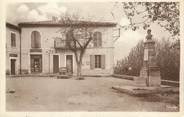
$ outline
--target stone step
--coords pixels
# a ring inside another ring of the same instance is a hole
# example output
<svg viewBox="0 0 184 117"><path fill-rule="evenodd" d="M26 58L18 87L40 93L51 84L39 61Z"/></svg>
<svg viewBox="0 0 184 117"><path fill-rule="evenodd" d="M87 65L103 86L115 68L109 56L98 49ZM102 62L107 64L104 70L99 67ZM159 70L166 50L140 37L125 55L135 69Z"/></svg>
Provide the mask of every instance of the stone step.
<svg viewBox="0 0 184 117"><path fill-rule="evenodd" d="M135 77L134 80L133 80L135 85L138 86L146 86L146 78L144 77Z"/></svg>
<svg viewBox="0 0 184 117"><path fill-rule="evenodd" d="M153 94L166 93L170 92L169 93L173 92L171 93L179 93L179 88L177 87L164 86L156 87L148 87L132 86L114 86L111 88L119 91L123 93L126 93L132 95L139 96L143 96Z"/></svg>

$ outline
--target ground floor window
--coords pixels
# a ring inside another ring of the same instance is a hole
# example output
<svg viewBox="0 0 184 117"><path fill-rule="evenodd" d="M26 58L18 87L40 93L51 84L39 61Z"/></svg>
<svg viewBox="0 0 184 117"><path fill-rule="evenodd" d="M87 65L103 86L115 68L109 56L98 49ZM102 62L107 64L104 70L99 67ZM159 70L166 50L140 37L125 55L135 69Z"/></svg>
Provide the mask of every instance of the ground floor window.
<svg viewBox="0 0 184 117"><path fill-rule="evenodd" d="M16 73L16 59L12 59L10 60L11 62L11 75L15 75Z"/></svg>
<svg viewBox="0 0 184 117"><path fill-rule="evenodd" d="M105 55L90 55L90 68L92 69L96 68L100 68L105 69Z"/></svg>
<svg viewBox="0 0 184 117"><path fill-rule="evenodd" d="M42 72L42 55L31 55L31 73L38 73Z"/></svg>
<svg viewBox="0 0 184 117"><path fill-rule="evenodd" d="M102 64L101 66L102 63L101 62L101 55L95 55L95 68L101 68Z"/></svg>

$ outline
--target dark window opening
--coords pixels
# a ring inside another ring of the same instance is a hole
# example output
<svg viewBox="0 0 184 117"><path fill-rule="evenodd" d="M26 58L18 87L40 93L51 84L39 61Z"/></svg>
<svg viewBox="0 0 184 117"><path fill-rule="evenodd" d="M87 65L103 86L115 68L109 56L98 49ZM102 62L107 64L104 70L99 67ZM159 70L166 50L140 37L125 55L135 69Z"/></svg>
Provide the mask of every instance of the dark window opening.
<svg viewBox="0 0 184 117"><path fill-rule="evenodd" d="M101 68L101 55L95 55L95 68Z"/></svg>
<svg viewBox="0 0 184 117"><path fill-rule="evenodd" d="M33 31L31 35L31 47L34 48L41 48L41 37L39 32L37 31Z"/></svg>
<svg viewBox="0 0 184 117"><path fill-rule="evenodd" d="M11 45L12 47L16 47L16 37L15 33L11 33Z"/></svg>

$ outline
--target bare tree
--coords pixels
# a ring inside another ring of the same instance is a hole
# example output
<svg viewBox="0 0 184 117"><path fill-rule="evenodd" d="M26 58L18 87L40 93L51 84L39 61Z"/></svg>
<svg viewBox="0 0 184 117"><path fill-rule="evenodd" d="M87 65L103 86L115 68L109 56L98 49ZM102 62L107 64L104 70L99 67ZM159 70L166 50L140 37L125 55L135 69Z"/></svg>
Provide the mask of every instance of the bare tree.
<svg viewBox="0 0 184 117"><path fill-rule="evenodd" d="M66 15L65 17L61 18L60 22L63 24L67 25L66 30L65 28L64 32L60 32L65 34L66 38L65 40L67 49L71 50L74 54L75 55L75 59L77 66L77 79L85 79L82 76L82 70L81 72L82 67L82 63L83 57L87 48L89 44L93 38L92 29L93 31L92 26L91 28L89 24L92 22L81 21L81 20L78 15Z"/></svg>

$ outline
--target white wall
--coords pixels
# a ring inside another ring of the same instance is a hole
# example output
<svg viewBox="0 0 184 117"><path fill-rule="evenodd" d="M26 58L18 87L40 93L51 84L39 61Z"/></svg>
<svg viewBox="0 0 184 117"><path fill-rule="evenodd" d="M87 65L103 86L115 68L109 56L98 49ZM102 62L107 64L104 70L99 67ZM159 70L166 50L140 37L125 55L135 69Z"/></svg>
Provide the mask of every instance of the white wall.
<svg viewBox="0 0 184 117"><path fill-rule="evenodd" d="M10 64L11 59L16 59L15 67L15 71L17 75L19 73L20 63L20 35L19 31L6 27L6 71L9 71L10 74L11 68L11 62ZM16 47L11 47L11 33L15 33L16 37ZM17 57L12 57L8 56L11 54L17 54Z"/></svg>
<svg viewBox="0 0 184 117"><path fill-rule="evenodd" d="M82 71L84 75L88 75L88 74L92 75L97 74L95 75L102 74L112 74L113 72L113 55L114 57L113 52L113 47L103 47L105 48L93 49L87 49L87 50L83 59ZM95 69L90 69L90 55L105 55L105 69L99 69L99 68L97 69L93 68Z"/></svg>
<svg viewBox="0 0 184 117"><path fill-rule="evenodd" d="M58 32L60 29L60 31L65 30L59 27L24 27L26 28L22 28L22 34L21 32L22 38L22 69L26 69L30 71L30 54L38 54L39 54L37 51L37 53L30 52L31 46L31 35L32 31L36 31L40 32L41 38L41 45L42 51L40 54L43 54L42 55L42 67L43 73L49 73L49 54L46 52L49 50L53 50L52 54L51 52L50 55L50 72L53 72L53 55L57 54L58 56L59 54L59 66L61 67L65 67L66 60L65 59L65 58L67 54L71 55L73 53L64 51L60 53L55 53L54 44L54 37L56 37L60 36ZM113 63L113 45L112 28L106 27L102 27L92 30L94 31L98 31L102 32L102 48L92 48L92 42L89 46L84 57L84 63L88 63L89 59L90 54L97 54L97 53L106 55L106 68L104 71L106 70L107 71L103 73L112 73ZM84 73L88 73L86 72L89 71L89 65L85 64L84 64L83 69ZM75 59L73 55L74 67L73 65L74 73L76 72L76 68ZM90 72L95 74L94 70Z"/></svg>

